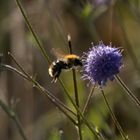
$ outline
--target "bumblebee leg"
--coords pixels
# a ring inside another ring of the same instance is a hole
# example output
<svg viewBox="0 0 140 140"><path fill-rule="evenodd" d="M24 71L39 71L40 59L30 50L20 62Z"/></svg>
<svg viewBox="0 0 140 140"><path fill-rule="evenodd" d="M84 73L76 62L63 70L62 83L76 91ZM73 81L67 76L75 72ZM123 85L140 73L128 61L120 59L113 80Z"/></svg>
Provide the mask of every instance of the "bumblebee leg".
<svg viewBox="0 0 140 140"><path fill-rule="evenodd" d="M52 78L54 79L50 82L52 83L56 83L57 82L57 78Z"/></svg>
<svg viewBox="0 0 140 140"><path fill-rule="evenodd" d="M56 72L55 73L53 77L53 81L52 79L51 83L56 83L59 76L60 76L61 70L60 70Z"/></svg>

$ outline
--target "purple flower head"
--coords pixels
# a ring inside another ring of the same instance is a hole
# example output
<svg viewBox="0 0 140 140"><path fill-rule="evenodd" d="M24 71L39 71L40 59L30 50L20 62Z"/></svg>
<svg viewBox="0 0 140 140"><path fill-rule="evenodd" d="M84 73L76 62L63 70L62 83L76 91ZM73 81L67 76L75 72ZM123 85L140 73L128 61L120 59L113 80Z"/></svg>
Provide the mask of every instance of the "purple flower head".
<svg viewBox="0 0 140 140"><path fill-rule="evenodd" d="M83 59L83 65L84 73L83 77L84 79L88 79L91 83L97 83L102 86L103 85L105 85L108 79L111 80L113 80L115 75L118 74L122 65L122 55L119 49L117 48L113 48L111 45L111 43L109 46L105 46L101 41L98 46L93 46L85 55Z"/></svg>

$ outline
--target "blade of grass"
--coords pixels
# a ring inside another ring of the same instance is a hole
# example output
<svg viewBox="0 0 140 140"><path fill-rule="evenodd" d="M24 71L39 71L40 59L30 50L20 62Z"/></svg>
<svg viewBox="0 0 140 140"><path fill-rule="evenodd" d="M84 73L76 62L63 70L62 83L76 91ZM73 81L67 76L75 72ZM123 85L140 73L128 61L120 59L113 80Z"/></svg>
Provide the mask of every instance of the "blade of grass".
<svg viewBox="0 0 140 140"><path fill-rule="evenodd" d="M122 32L123 36L126 46L125 46L129 54L131 59L134 66L137 71L137 72L140 76L140 66L138 62L138 60L136 56L133 48L129 40L125 29L124 18L121 12L122 12L121 9L118 9L118 13L120 14L117 15L117 19L120 24L120 25Z"/></svg>
<svg viewBox="0 0 140 140"><path fill-rule="evenodd" d="M67 113L68 112L63 109L67 109L65 107L60 105L59 102L61 101L57 102L58 100L56 97L52 96L52 94L47 90L39 84L39 83L26 73L27 74L25 74L13 67L9 65L1 64L1 67L5 68L11 71L16 73L25 79L31 82L32 84L33 82L33 86L37 88L42 94L46 95L53 104L61 110L59 111L62 111L71 121L72 123L73 121L74 125L78 125L77 124L73 118Z"/></svg>
<svg viewBox="0 0 140 140"><path fill-rule="evenodd" d="M75 102L78 108L80 108L79 102L78 91L77 85L76 74L75 69L72 68L73 83L74 85L75 101ZM77 117L78 125L77 123L78 129L79 139L82 140L83 139L82 136L81 121L80 115L79 114L77 110ZM68 37L68 45L69 43L68 47L69 45L69 50L70 54L73 54L71 43L71 38L69 34Z"/></svg>
<svg viewBox="0 0 140 140"><path fill-rule="evenodd" d="M28 28L32 34L39 48L47 63L50 64L51 62L45 50L40 41L33 28L26 14L25 13L24 9L21 4L20 1L21 0L16 0L16 2L22 14L22 16L23 16L26 23L28 27Z"/></svg>
<svg viewBox="0 0 140 140"><path fill-rule="evenodd" d="M38 39L38 38L33 29L29 21L27 16L26 15L22 6L19 0L16 0L18 6L24 18L26 23L29 28L29 29L32 33L32 34L35 39L35 40L37 43L41 51L41 52L46 59L45 59L49 65L50 63L50 61L48 56L42 46L39 40ZM61 86L68 98L71 102L75 108L77 110L78 110L79 113L81 117L84 121L87 126L91 131L97 138L100 138L105 139L103 138L102 137L102 136L100 132L96 131L96 128L94 128L94 131L88 121L86 120L77 106L74 102L72 98L69 96L68 92L63 83L61 79L58 79L59 82Z"/></svg>
<svg viewBox="0 0 140 140"><path fill-rule="evenodd" d="M69 108L57 98L52 94L48 95L52 97L52 101L54 98L57 103L58 101L58 105L59 104L64 108L71 113L76 116L76 114ZM8 53L8 54L12 59L15 63L26 76L30 79L31 78L25 71L21 66L16 60L14 56L9 52Z"/></svg>
<svg viewBox="0 0 140 140"><path fill-rule="evenodd" d="M16 126L17 127L20 134L23 140L27 140L27 138L25 134L22 126L16 114L12 108L11 108L7 105L1 100L0 101L0 106L9 117L10 118L15 122Z"/></svg>
<svg viewBox="0 0 140 140"><path fill-rule="evenodd" d="M20 2L20 0L16 0L16 2L23 16L26 23L34 38L39 48L47 63L48 64L50 64L50 59L42 45L39 40L34 30L33 29L33 28L25 12L23 7ZM58 80L60 83L61 87L64 88L64 85L61 84L63 83L59 81L62 81L59 77L60 80ZM67 92L66 88L65 87L64 92Z"/></svg>
<svg viewBox="0 0 140 140"><path fill-rule="evenodd" d="M45 59L47 64L50 65L51 62L50 59L45 50L40 42L39 37L38 39L37 35L34 30L28 18L28 16L27 16L23 7L21 4L20 0L16 0L16 2L21 12L21 14L22 14L25 21L27 25L35 40L38 46L38 47L40 50L42 54ZM60 81L63 81L59 78L61 80L57 80L59 81L62 88L64 87L63 84L62 86ZM64 90L64 92L68 90L64 89L63 92Z"/></svg>
<svg viewBox="0 0 140 140"><path fill-rule="evenodd" d="M71 102L80 115L83 121L89 129L97 139L105 140L105 139L101 133L102 132L98 132L100 131L96 129L98 128L94 126L96 125L92 125L92 127L86 118L85 118L81 111L77 106L67 91L63 83L60 79L58 79L62 86L63 86L63 90L66 90L64 92Z"/></svg>
<svg viewBox="0 0 140 140"><path fill-rule="evenodd" d="M129 140L128 136L126 136L126 135L118 121L110 106L106 97L102 88L100 87L101 92L103 96L105 103L109 111L113 121L121 135L124 140Z"/></svg>
<svg viewBox="0 0 140 140"><path fill-rule="evenodd" d="M69 115L68 114L64 109L65 109L74 115L77 115L75 113L64 104L57 98L55 96L45 89L36 81L30 76L29 76L21 66L16 60L13 55L9 52L8 55L9 53L9 55L16 64L25 75L24 78L26 75L27 78L25 79L29 80L35 84L34 86L40 90L43 91L44 94L48 96L47 97L51 100L50 101L56 105L70 120L76 125L77 124L71 116Z"/></svg>
<svg viewBox="0 0 140 140"><path fill-rule="evenodd" d="M86 101L82 112L83 114L84 115L88 106L89 103L94 92L95 88L96 85L94 85L91 90Z"/></svg>
<svg viewBox="0 0 140 140"><path fill-rule="evenodd" d="M90 125L90 124L82 114L82 113L76 105L73 100L67 92L65 92L66 94L73 104L75 108L79 113L81 117L83 120L83 121L89 129L97 139L105 140L105 138L103 138L102 134L97 130L95 126L91 125L93 126ZM32 79L29 79L26 75L15 68L12 67L12 66L1 64L1 67L5 68L16 73L22 77L29 81L30 80L31 80L31 81L34 85L36 87L44 94L47 95L45 94L51 95L47 90L46 92L46 88L45 90L41 85L40 86L38 82L31 78ZM53 99L52 102L55 102L55 99ZM60 81L63 86L64 86L62 82L63 81ZM49 100L51 96L48 96ZM95 128L93 130L92 126ZM66 87L62 88L65 89L65 88Z"/></svg>
<svg viewBox="0 0 140 140"><path fill-rule="evenodd" d="M138 107L140 108L140 101L139 100L132 92L125 84L121 79L120 77L116 75L115 77L117 81L126 92L127 94Z"/></svg>

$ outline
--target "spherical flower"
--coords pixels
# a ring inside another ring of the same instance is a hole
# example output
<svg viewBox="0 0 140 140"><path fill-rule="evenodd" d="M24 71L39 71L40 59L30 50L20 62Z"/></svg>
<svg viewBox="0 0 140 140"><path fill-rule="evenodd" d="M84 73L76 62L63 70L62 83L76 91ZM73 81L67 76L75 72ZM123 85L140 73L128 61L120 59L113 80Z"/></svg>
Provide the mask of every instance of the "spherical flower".
<svg viewBox="0 0 140 140"><path fill-rule="evenodd" d="M106 84L107 80L113 80L115 75L118 74L122 65L122 55L120 49L111 47L111 44L107 46L101 42L96 46L92 46L88 52L86 53L84 53L83 62L83 78L88 80L93 83L97 83L101 86Z"/></svg>

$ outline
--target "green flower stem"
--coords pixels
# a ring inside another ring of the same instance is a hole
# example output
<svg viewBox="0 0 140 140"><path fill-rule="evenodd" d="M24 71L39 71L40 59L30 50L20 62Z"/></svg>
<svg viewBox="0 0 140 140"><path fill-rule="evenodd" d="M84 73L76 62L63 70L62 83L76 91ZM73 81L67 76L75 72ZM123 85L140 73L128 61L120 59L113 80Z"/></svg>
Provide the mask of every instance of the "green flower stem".
<svg viewBox="0 0 140 140"><path fill-rule="evenodd" d="M35 80L31 79L32 81L31 82L33 82L35 85L36 88L38 89L40 92L44 93L46 95L47 95L51 102L54 103L56 105L56 107L58 107L61 112L63 112L69 119L71 122L73 122L74 125L77 125L77 123L75 121L61 106L58 102L57 103L55 99L50 98L51 96L49 96L49 95L53 95L48 90L44 89L44 87L43 87L36 81ZM48 95L48 94L50 94Z"/></svg>
<svg viewBox="0 0 140 140"><path fill-rule="evenodd" d="M35 32L27 16L23 7L20 2L20 0L16 0L16 2L21 12L21 14L22 14L27 25L35 40L38 46L38 48L39 48L47 63L48 64L50 65L51 62L50 59L45 50L40 42L40 41ZM63 85L61 85L61 81L60 83L60 84L63 89ZM65 88L64 91L67 91ZM62 80L58 80L60 81Z"/></svg>
<svg viewBox="0 0 140 140"><path fill-rule="evenodd" d="M82 112L83 114L84 115L88 106L89 103L94 92L95 88L96 85L94 85L91 90L86 101Z"/></svg>
<svg viewBox="0 0 140 140"><path fill-rule="evenodd" d="M16 73L25 79L33 83L33 86L37 88L40 92L47 96L52 103L56 105L55 106L59 108L71 121L72 123L73 121L74 125L78 125L77 124L75 121L64 109L67 109L65 107L60 105L57 98L53 96L52 95L50 92L43 87L36 81L31 77L28 75L28 76L21 72L15 68L11 67L13 66L1 64L1 67L5 68L11 71Z"/></svg>
<svg viewBox="0 0 140 140"><path fill-rule="evenodd" d="M64 92L73 105L77 111L77 115L79 112L79 114L83 121L89 129L95 136L97 139L101 139L104 140L104 139L101 133L98 131L97 130L95 126L93 126L94 128L94 130L88 121L87 120L82 113L79 108L73 100L67 91L65 87L63 81L62 83L61 79L58 79L60 84L61 84L62 88L63 88ZM68 36L69 50L71 54L72 52L71 44L70 40L71 40L70 36Z"/></svg>
<svg viewBox="0 0 140 140"><path fill-rule="evenodd" d="M26 138L24 131L23 130L23 128L17 116L12 108L11 108L7 105L1 100L0 101L0 106L6 113L15 123L21 136L23 140L27 140L27 136Z"/></svg>
<svg viewBox="0 0 140 140"><path fill-rule="evenodd" d="M33 37L34 37L36 42L37 42L39 49L40 47L41 52L46 59L44 60L47 60L47 63L51 62L49 61L51 60L47 58L49 58L47 55L40 42L31 25L25 13L21 4L19 0L16 0L18 6L25 20L26 24L27 24L29 29L32 33ZM102 139L100 138L104 139L100 133L101 132L97 132L95 127L94 130L92 128L88 121L86 120L79 109L76 105L73 100L68 93L61 79L58 79L58 82L59 80L61 86L63 89L65 93L68 97L71 102L74 106L76 110L78 110L79 113L81 117L87 126L96 137Z"/></svg>
<svg viewBox="0 0 140 140"><path fill-rule="evenodd" d="M129 40L127 33L125 29L124 18L122 13L122 9L119 8L118 10L118 14L117 17L118 21L120 24L120 25L122 32L123 38L126 44L125 46L129 54L131 59L134 66L137 71L137 72L140 76L140 67L137 56L136 56L133 48Z"/></svg>
<svg viewBox="0 0 140 140"><path fill-rule="evenodd" d="M47 64L50 65L51 62L50 59L45 50L40 42L40 41L35 32L28 18L22 5L21 4L20 0L16 0L16 2L21 12L21 14L22 14L25 21L27 25L35 40L38 46L38 47L40 50L45 59ZM62 86L60 82L60 84L63 89L63 84ZM66 89L63 90L66 91Z"/></svg>
<svg viewBox="0 0 140 140"><path fill-rule="evenodd" d="M126 4L127 2L126 6L128 6L128 7L132 12L136 18L136 19L138 22L139 24L140 22L140 13L138 9L139 5L139 0L136 1L135 4L129 0L126 0Z"/></svg>
<svg viewBox="0 0 140 140"><path fill-rule="evenodd" d="M102 88L100 88L101 90L101 92L103 96L105 103L111 115L113 121L121 135L124 140L129 140L128 135L127 137L123 130L116 117L115 116L115 115L112 110L110 106L106 97Z"/></svg>
<svg viewBox="0 0 140 140"><path fill-rule="evenodd" d="M95 126L91 127L93 126L90 125L90 124L83 115L82 113L76 105L73 100L70 96L65 88L64 84L63 84L61 80L60 81L62 85L63 86L64 86L63 89L64 89L66 94L71 101L75 108L79 113L81 117L82 118L84 123L86 124L90 131L94 134L97 139L99 139L104 140L104 139L101 133L97 130ZM20 76L33 83L35 87L36 87L43 93L48 96L49 100L51 96L51 94L49 92L40 85L39 86L39 82L38 84L34 79L30 79L24 74L11 66L7 65L3 65L1 64L2 67L14 72L20 75ZM50 101L55 102L54 98L53 100ZM75 125L77 125L77 123L75 124L75 121L73 122ZM94 128L94 129L92 128L95 127Z"/></svg>
<svg viewBox="0 0 140 140"><path fill-rule="evenodd" d="M52 99L53 100L54 100L60 105L64 108L75 116L77 115L69 108L57 98L52 94L50 94L50 95ZM25 71L21 66L16 60L13 55L9 52L8 53L8 54L12 59L15 63L20 69L28 78L29 80L31 78Z"/></svg>
<svg viewBox="0 0 140 140"><path fill-rule="evenodd" d="M76 73L74 69L72 69L73 81L74 85L75 99L76 104L78 108L80 108L79 105L79 100L78 93L77 84L76 77ZM81 121L80 116L77 110L77 117L78 125L77 123L79 134L79 139L82 140L83 140L82 135Z"/></svg>
<svg viewBox="0 0 140 140"><path fill-rule="evenodd" d="M44 57L46 61L46 62L50 64L51 63L50 59L47 54L39 39L36 34L31 24L30 23L28 18L25 12L23 7L22 6L20 2L20 0L16 0L16 2L24 18L27 25L35 40L38 46L41 51L41 52Z"/></svg>
<svg viewBox="0 0 140 140"><path fill-rule="evenodd" d="M125 84L121 79L120 77L116 75L115 77L117 81L126 92L130 97L132 100L132 102L133 100L135 104L140 108L140 101L139 100L132 92Z"/></svg>
<svg viewBox="0 0 140 140"><path fill-rule="evenodd" d="M74 86L75 100L77 107L80 108L79 103L78 90L77 85L76 74L75 69L72 69L73 81ZM77 117L78 125L77 124L78 128L79 139L82 140L83 139L82 136L81 122L80 116L77 110ZM70 35L68 35L68 39L69 49L70 54L73 54L72 49L71 43L71 39Z"/></svg>
<svg viewBox="0 0 140 140"><path fill-rule="evenodd" d="M96 128L93 124L91 127L91 125L88 121L84 116L81 111L77 106L67 91L63 83L60 79L58 79L60 83L63 87L62 86L63 90L66 90L64 92L75 108L81 117L83 121L89 129L93 134L93 136L94 134L96 138L99 139L104 140L103 136L102 135L99 131L98 132Z"/></svg>

